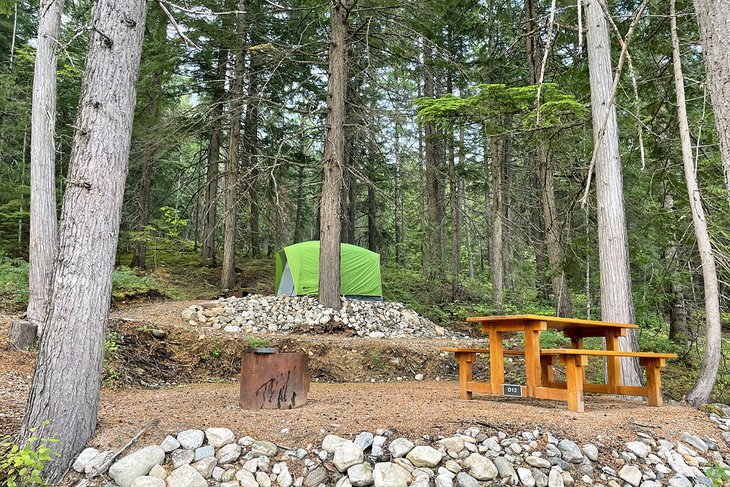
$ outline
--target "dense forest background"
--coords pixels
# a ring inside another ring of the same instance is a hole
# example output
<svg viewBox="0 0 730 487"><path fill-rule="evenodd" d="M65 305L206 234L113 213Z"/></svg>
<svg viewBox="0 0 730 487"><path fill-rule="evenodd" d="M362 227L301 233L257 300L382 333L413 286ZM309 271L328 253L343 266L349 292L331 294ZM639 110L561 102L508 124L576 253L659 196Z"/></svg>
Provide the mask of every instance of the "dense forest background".
<svg viewBox="0 0 730 487"><path fill-rule="evenodd" d="M593 147L588 64L581 17L576 2L524 0L396 2L360 0L349 10L348 74L342 207L342 240L380 252L386 271L385 297L413 302L437 321L456 320L471 312L561 312L587 318L601 317L595 192L589 177ZM283 245L319 238L330 33L330 3L305 0L178 3L163 0L149 3L117 263L123 276L164 279L163 269L184 266L184 279L219 283L226 218L233 217L237 280L229 289L246 288L246 276ZM634 28L616 93L635 320L642 326L642 348L701 352L704 318L702 275L683 172L672 65L669 7L666 2L616 0L605 5L611 16L613 65L618 66L622 42L642 4L647 4ZM37 2L0 2L0 293L22 296L22 274L28 254L31 91L36 41ZM724 321L727 325L730 211L692 2L679 1L677 9L690 129L701 194L717 259ZM59 45L56 180L59 211L73 137L92 2L83 0L67 3ZM555 296L555 277L565 283L563 296ZM538 98L535 85L545 83Z"/></svg>

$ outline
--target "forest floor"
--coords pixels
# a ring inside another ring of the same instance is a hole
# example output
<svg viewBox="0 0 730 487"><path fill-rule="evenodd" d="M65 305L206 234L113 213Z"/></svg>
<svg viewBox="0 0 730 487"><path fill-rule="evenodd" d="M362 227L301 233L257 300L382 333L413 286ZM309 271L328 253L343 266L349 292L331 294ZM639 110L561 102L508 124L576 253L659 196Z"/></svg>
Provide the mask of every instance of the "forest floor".
<svg viewBox="0 0 730 487"><path fill-rule="evenodd" d="M310 369L313 382L307 406L299 409L246 411L238 408L238 373L241 352L248 346L245 338L220 331L203 333L182 321L180 312L192 303L185 301L153 301L119 306L112 311L97 434L90 444L98 448L118 448L154 418L161 422L147 433L147 442L160 440L167 434L188 428L229 427L238 434L270 439L283 445L302 446L319 441L327 432L350 437L365 429L388 428L401 435L446 434L474 424L506 430L539 427L579 440L588 441L600 434L621 442L636 440L636 434L643 431L674 440L684 431L715 437L720 433L704 412L669 401L665 408L651 408L640 402L605 396L588 396L585 414L570 413L562 402L478 396L473 402L457 399L456 368L452 357L438 353L438 346L454 343L446 339L372 339L338 335L279 335L266 337L281 350L308 352L310 359ZM18 431L34 367L34 354L11 350L6 339L10 316L0 316L0 434ZM524 369L517 360L507 366L507 378L518 382ZM153 337L152 328L166 331L164 340ZM426 376L424 381L413 380L417 372ZM462 343L479 344L478 338Z"/></svg>

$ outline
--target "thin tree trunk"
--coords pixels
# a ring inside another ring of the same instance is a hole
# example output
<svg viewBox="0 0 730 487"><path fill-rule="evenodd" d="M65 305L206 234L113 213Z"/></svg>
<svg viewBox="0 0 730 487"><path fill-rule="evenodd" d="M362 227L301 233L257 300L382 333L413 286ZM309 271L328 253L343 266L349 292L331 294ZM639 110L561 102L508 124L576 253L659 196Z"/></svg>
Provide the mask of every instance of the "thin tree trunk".
<svg viewBox="0 0 730 487"><path fill-rule="evenodd" d="M452 234L451 259L452 281L452 298L456 299L459 291L459 282L461 271L461 237L462 215L460 204L460 189L461 177L457 175L453 142L450 147L449 160L449 176L451 188L450 197L452 209L452 223L453 227ZM460 165L464 166L464 130L461 126L459 133L459 161Z"/></svg>
<svg viewBox="0 0 730 487"><path fill-rule="evenodd" d="M501 312L503 308L504 273L503 254L503 230L504 204L503 200L504 194L503 188L504 184L504 179L502 161L503 140L498 137L491 137L492 179L492 214L493 218L492 229L491 262L493 293L493 303L496 311Z"/></svg>
<svg viewBox="0 0 730 487"><path fill-rule="evenodd" d="M670 281L668 287L669 300L668 304L669 324L669 339L681 344L686 340L687 328L687 321L684 295L680 281L680 277L677 266L677 248L674 238L669 238L664 253L665 264L670 270ZM666 211L673 213L675 212L673 195L666 188L665 191L663 205Z"/></svg>
<svg viewBox="0 0 730 487"><path fill-rule="evenodd" d="M248 166L250 173L248 188L250 204L250 221L251 253L252 257L257 258L261 255L260 248L260 226L259 185L258 178L259 176L257 155L258 151L258 121L259 117L257 93L258 89L258 74L256 70L258 69L252 58L249 80L248 102L245 127L246 135L245 139L248 150Z"/></svg>
<svg viewBox="0 0 730 487"><path fill-rule="evenodd" d="M426 247L428 251L425 268L426 275L433 277L441 274L443 270L444 253L443 224L443 191L440 171L441 153L440 134L435 124L429 122L424 124L425 138L425 167L427 216ZM423 49L424 57L424 97L435 97L435 84L432 61L432 52L429 42L425 40Z"/></svg>
<svg viewBox="0 0 730 487"><path fill-rule="evenodd" d="M326 125L326 134L324 146L324 168L320 215L320 254L319 299L320 304L328 308L341 309L340 288L340 251L342 178L345 153L345 135L344 131L346 116L348 36L348 23L349 7L345 0L331 0L331 27L329 53L329 74L327 100L328 110Z"/></svg>
<svg viewBox="0 0 730 487"><path fill-rule="evenodd" d="M546 144L542 140L538 146L538 157L540 164L542 191L543 218L545 229L546 244L556 311L556 315L562 317L573 317L573 310L568 291L567 279L563 266L565 258L562 243L562 224L558 216L557 206L555 200L554 174Z"/></svg>
<svg viewBox="0 0 730 487"><path fill-rule="evenodd" d="M376 161L378 154L377 143L374 132L376 125L374 117L374 107L370 107L369 114L369 129L367 134L368 138L368 179L369 179L367 196L368 200L368 249L374 252L378 252L378 237L379 231L377 223L377 216L376 183Z"/></svg>
<svg viewBox="0 0 730 487"><path fill-rule="evenodd" d="M594 142L597 146L596 167L596 188L601 299L601 316L604 321L619 323L631 323L635 321L628 250L628 240L624 208L622 176L615 105L610 98L612 81L610 42L607 22L598 0L590 0L586 5L587 46L588 52ZM641 370L637 360L632 358L622 358L622 377L624 385L641 385ZM620 350L638 351L638 340L635 330L627 330L626 336L619 339ZM607 119L602 139L600 122Z"/></svg>
<svg viewBox="0 0 730 487"><path fill-rule="evenodd" d="M404 200L402 181L402 158L400 141L401 123L399 118L396 118L395 123L394 143L395 163L395 182L394 209L396 260L396 266L401 268L405 264L403 244L404 239L403 224L403 208Z"/></svg>
<svg viewBox="0 0 730 487"><path fill-rule="evenodd" d="M50 296L57 245L57 229L55 171L55 124L56 118L57 46L65 0L43 0L40 5L37 43L32 96L30 166L30 196L29 291L27 311L27 320L38 328L39 336L43 331L43 325Z"/></svg>
<svg viewBox="0 0 730 487"><path fill-rule="evenodd" d="M244 17L247 5L246 0L239 0L239 13L237 13L237 49L235 55L234 79L232 81L230 109L230 122L228 156L226 163L225 188L224 248L221 282L221 287L225 289L233 289L236 280L235 265L235 250L237 219L238 183L238 169L240 153L240 141L241 119L243 100L243 81L245 68L246 36L245 19Z"/></svg>
<svg viewBox="0 0 730 487"><path fill-rule="evenodd" d="M687 402L695 406L701 406L709 401L717 376L721 355L721 331L718 282L715 260L696 176L696 168L693 159L684 88L684 80L681 63L679 40L676 23L675 0L671 0L671 24L674 76L684 172L692 215L694 230L700 256L703 275L705 306L706 338L702 363L699 375L693 387L686 397Z"/></svg>
<svg viewBox="0 0 730 487"><path fill-rule="evenodd" d="M730 38L728 34L730 30L730 3L726 0L693 0L700 29L700 38L703 48L702 53L707 73L707 87L713 104L717 132L722 158L728 202L730 205L730 84L727 79L727 70L730 65Z"/></svg>
<svg viewBox="0 0 730 487"><path fill-rule="evenodd" d="M94 3L90 34L90 45L85 67L75 133L62 209L55 277L44 332L28 399L22 432L25 437L35 427L34 436L59 439L51 448L60 455L48 463L42 473L47 482L58 482L70 464L94 433L98 413L105 335L111 292L111 286L127 170L146 7L146 2L99 0Z"/></svg>
<svg viewBox="0 0 730 487"><path fill-rule="evenodd" d="M211 110L211 134L208 149L208 161L206 175L205 208L204 215L202 255L202 261L204 266L212 267L216 265L216 236L217 214L219 168L220 158L220 136L223 114L223 108L225 93L225 81L227 69L228 52L221 47L218 52L218 62L216 78L213 82L213 106Z"/></svg>
<svg viewBox="0 0 730 487"><path fill-rule="evenodd" d="M303 226L304 212L304 193L303 189L304 177L304 167L301 163L298 168L297 179L296 208L295 214L294 241L296 243L303 241L304 230Z"/></svg>

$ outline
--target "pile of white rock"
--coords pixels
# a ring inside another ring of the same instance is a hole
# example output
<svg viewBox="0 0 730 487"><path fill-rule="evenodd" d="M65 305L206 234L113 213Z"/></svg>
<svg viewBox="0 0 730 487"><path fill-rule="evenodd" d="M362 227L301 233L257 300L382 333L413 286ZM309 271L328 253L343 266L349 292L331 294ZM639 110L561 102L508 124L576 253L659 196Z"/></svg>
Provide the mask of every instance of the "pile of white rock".
<svg viewBox="0 0 730 487"><path fill-rule="evenodd" d="M318 487L325 486L348 487L455 487L476 487L486 485L508 485L530 487L560 487L576 485L650 487L668 485L674 487L713 486L713 468L727 468L726 459L720 452L718 443L707 437L702 438L686 433L676 442L643 434L620 450L612 448L610 438L597 437L594 444L579 444L538 429L513 433L490 430L489 434L476 426L447 437L424 437L413 441L387 430L365 431L350 439L334 435L325 436L320 447L291 449L247 436L239 439L228 428L210 428L206 430L188 430L165 438L161 444L145 447L116 461L107 472L117 487ZM78 472L92 472L108 454L87 448L72 466Z"/></svg>
<svg viewBox="0 0 730 487"><path fill-rule="evenodd" d="M234 333L268 333L285 332L308 333L313 332L325 325L350 329L359 336L375 338L396 337L415 337L432 338L446 335L446 330L411 310L401 303L393 302L344 299L342 309L336 310L321 306L314 297L268 296L250 295L245 297L220 298L215 301L191 306L182 312L182 319L190 325L208 327Z"/></svg>

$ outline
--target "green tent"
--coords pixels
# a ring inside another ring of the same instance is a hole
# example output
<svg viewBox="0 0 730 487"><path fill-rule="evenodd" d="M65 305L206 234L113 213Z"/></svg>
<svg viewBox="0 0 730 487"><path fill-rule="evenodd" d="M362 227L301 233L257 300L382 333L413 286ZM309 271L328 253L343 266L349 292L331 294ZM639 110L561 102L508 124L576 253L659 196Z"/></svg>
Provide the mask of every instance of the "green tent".
<svg viewBox="0 0 730 487"><path fill-rule="evenodd" d="M276 280L275 287L277 295L318 295L320 241L308 241L282 248L276 255ZM380 255L363 248L348 244L341 244L340 289L341 294L350 297L361 297L367 299L382 299L382 291L380 267Z"/></svg>

